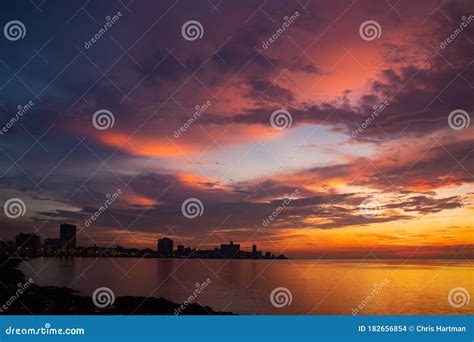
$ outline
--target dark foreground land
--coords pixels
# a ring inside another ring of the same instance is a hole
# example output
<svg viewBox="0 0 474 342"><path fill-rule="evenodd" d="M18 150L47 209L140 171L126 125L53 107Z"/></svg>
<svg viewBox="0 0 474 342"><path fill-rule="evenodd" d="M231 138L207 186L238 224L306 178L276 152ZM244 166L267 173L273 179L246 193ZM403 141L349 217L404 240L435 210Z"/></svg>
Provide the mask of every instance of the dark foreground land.
<svg viewBox="0 0 474 342"><path fill-rule="evenodd" d="M19 290L27 281L22 273L17 267L22 260L16 259L0 260L0 314L9 315L29 315L33 314L42 315L127 315L174 315L181 305L174 303L163 298L132 297L128 296L116 298L112 306L102 309L95 306L91 297L79 296L76 291L66 287L42 286L31 284L19 294ZM232 313L217 312L206 306L193 303L183 309L179 310L180 315L228 315Z"/></svg>

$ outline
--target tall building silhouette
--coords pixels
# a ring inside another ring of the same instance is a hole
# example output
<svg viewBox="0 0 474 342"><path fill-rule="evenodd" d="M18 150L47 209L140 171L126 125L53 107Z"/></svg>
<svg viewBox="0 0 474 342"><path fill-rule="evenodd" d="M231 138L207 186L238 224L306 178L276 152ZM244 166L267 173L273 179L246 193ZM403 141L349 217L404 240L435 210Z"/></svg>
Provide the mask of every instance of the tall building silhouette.
<svg viewBox="0 0 474 342"><path fill-rule="evenodd" d="M76 248L76 227L75 225L67 224L61 224L60 227L60 240L61 248L68 249L72 249Z"/></svg>
<svg viewBox="0 0 474 342"><path fill-rule="evenodd" d="M34 256L40 254L41 243L41 239L39 235L33 234L27 234L21 233L15 237L15 241L17 248L18 253L21 255Z"/></svg>
<svg viewBox="0 0 474 342"><path fill-rule="evenodd" d="M157 255L160 257L172 257L173 255L173 240L166 237L159 239L157 243Z"/></svg>
<svg viewBox="0 0 474 342"><path fill-rule="evenodd" d="M57 238L46 238L44 242L44 246L47 248L56 250L61 248L61 240Z"/></svg>

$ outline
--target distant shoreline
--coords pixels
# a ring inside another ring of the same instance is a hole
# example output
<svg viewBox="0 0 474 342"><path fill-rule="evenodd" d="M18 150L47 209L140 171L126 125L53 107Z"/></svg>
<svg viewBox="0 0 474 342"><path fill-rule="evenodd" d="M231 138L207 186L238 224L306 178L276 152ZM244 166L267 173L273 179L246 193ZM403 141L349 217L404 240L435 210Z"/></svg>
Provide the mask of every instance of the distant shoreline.
<svg viewBox="0 0 474 342"><path fill-rule="evenodd" d="M40 256L23 257L22 260L28 260L40 258L76 259L103 258L136 259L146 259L169 260L215 260L238 261L306 261L310 261L315 262L320 261L352 261L356 262L367 261L375 261L379 260L384 261L403 261L408 263L412 261L431 261L435 260L440 261L451 261L474 260L474 256L468 256L453 258L413 257L408 259L406 258L381 258L377 257L367 258L342 258L344 257L336 258L333 257L329 258L290 258L282 259L276 258L270 259L260 258L262 259L242 258L209 258L187 257L167 257L145 256L111 256L107 255L91 256L77 256L55 255L38 255Z"/></svg>
<svg viewBox="0 0 474 342"><path fill-rule="evenodd" d="M175 260L251 260L264 261L287 260L292 260L289 258L230 258L198 257L168 257L146 256L132 256L114 255L116 256L108 255L99 255L95 256L91 255L87 256L86 255L82 256L56 255L36 255L38 256L21 257L25 260L39 258L43 257L46 258L60 258L64 259L85 258L124 258L147 259ZM297 259L300 260L317 260L315 259Z"/></svg>

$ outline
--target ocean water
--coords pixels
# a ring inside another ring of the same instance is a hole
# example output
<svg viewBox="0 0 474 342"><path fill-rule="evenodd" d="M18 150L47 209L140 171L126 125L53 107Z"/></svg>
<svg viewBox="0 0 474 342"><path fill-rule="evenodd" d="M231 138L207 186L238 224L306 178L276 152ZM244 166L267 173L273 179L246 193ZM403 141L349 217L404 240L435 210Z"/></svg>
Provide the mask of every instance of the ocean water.
<svg viewBox="0 0 474 342"><path fill-rule="evenodd" d="M20 267L27 277L33 279L36 284L45 285L66 286L77 290L82 294L90 296L97 287L109 287L117 297L124 295L162 297L181 304L192 295L194 302L219 310L229 311L240 314L335 315L440 315L474 314L474 304L470 297L474 292L474 270L472 261L422 260L405 261L397 260L219 260L177 259L91 258L64 259L60 258L38 258L23 262ZM196 293L198 286L203 290ZM202 288L205 281L208 285Z"/></svg>

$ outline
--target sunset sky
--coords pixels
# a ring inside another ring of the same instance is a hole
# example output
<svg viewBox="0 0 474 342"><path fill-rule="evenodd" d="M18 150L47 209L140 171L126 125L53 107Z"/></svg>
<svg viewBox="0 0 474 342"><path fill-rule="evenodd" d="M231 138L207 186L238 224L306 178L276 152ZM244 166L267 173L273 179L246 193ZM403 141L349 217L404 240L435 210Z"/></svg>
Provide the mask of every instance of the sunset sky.
<svg viewBox="0 0 474 342"><path fill-rule="evenodd" d="M205 249L233 240L248 250L254 242L262 249L295 257L386 257L473 257L474 131L472 122L454 128L449 116L455 110L465 120L474 120L474 8L472 1L315 1L132 1L71 2L49 1L36 5L28 0L20 0L0 13L1 27L12 20L20 20L26 28L25 38L12 41L0 35L0 130L13 118L19 105L35 103L10 129L0 135L0 204L17 197L26 203L26 215L12 220L0 212L1 239L11 241L18 232L35 232L44 238L57 236L60 222L78 225L78 245L125 246L156 248L156 239L167 235L177 243ZM182 215L182 203L190 197L202 201L203 215L190 219ZM112 113L114 126L101 130L93 125L93 114L104 108ZM119 188L123 194L90 226L84 224ZM202 37L185 39L181 27L190 20L200 22ZM359 27L370 19L379 25L378 37L364 38ZM292 125L283 128L272 125L272 113L288 112ZM93 44L87 44L119 10L121 15ZM262 222L297 191L269 225ZM197 119L179 134L175 133L193 116ZM200 116L195 117L196 106L204 107ZM374 120L357 131L370 116ZM293 16L292 22L276 33ZM371 114L383 105L377 116Z"/></svg>

